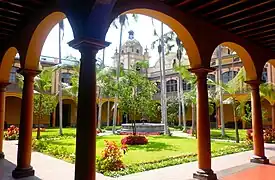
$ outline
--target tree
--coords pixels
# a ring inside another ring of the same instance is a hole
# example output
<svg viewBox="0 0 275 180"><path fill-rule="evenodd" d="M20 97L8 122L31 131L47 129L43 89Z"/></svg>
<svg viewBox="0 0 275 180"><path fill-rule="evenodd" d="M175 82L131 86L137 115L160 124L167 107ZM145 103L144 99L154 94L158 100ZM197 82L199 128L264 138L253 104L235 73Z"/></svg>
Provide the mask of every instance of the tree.
<svg viewBox="0 0 275 180"><path fill-rule="evenodd" d="M36 118L38 127L37 128L37 139L41 138L40 137L40 133L41 121L45 116L49 116L54 110L57 104L57 95L53 94L51 94L52 82L52 73L57 69L53 68L44 68L39 75L37 75L34 79L34 87L35 91L34 100L34 114ZM22 87L24 79L22 75L18 74L17 76L20 83L19 82L20 87Z"/></svg>
<svg viewBox="0 0 275 180"><path fill-rule="evenodd" d="M174 126L175 126L178 116L179 112L178 105L179 107L179 102L177 98L173 97L170 97L167 102L167 111L168 117L167 115L168 123L169 125Z"/></svg>
<svg viewBox="0 0 275 180"><path fill-rule="evenodd" d="M136 134L135 119L136 115L141 115L142 119L151 117L156 113L153 111L157 109L155 108L148 108L151 107L155 107L156 103L153 99L153 95L154 95L157 89L156 85L152 82L145 76L139 71L142 66L142 63L136 63L132 68L132 69L125 71L125 75L120 78L119 85L118 98L119 96L119 107L121 111L127 114L131 114L132 116L133 132L134 136Z"/></svg>
<svg viewBox="0 0 275 180"><path fill-rule="evenodd" d="M215 85L221 87L222 91L226 92L228 94L229 98L226 99L223 103L232 105L233 113L233 117L235 126L236 142L237 143L239 143L239 137L238 126L237 115L238 97L238 93L244 90L242 85L245 79L245 72L244 68L242 68L235 77L226 84L222 83L219 83L219 84L215 82L210 79L208 79L208 82L213 85Z"/></svg>

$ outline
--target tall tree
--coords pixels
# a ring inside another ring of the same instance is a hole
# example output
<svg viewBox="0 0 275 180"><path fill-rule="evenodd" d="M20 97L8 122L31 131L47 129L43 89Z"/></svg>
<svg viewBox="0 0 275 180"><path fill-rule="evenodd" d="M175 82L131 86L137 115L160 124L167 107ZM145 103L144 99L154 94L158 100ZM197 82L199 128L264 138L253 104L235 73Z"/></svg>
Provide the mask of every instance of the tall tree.
<svg viewBox="0 0 275 180"><path fill-rule="evenodd" d="M118 16L117 20L115 20L113 23L114 27L116 27L118 29L117 21L118 21L119 22L120 34L119 47L118 58L117 67L116 71L117 83L119 82L120 73L121 59L122 44L123 32L123 28L125 27L126 23L129 23L127 14L123 14L119 16ZM115 98L114 107L113 122L113 126L112 130L114 134L116 130L116 128L115 130L117 117L118 107L118 95L116 95ZM139 17L135 14L132 14L132 16L137 22L137 17Z"/></svg>
<svg viewBox="0 0 275 180"><path fill-rule="evenodd" d="M50 115L54 110L57 104L57 97L55 94L51 94L52 82L52 73L57 70L54 68L44 68L39 75L36 76L34 80L34 90L35 88L34 94L35 92L34 99L34 114L37 121L37 139L39 139L40 138L41 122L45 117ZM17 74L17 78L19 81L19 85L22 89L23 85L24 76Z"/></svg>
<svg viewBox="0 0 275 180"><path fill-rule="evenodd" d="M226 84L222 83L218 83L213 81L210 79L208 79L208 82L213 85L215 85L219 87L221 87L222 91L226 92L228 95L230 97L223 101L223 104L230 104L232 105L233 113L233 117L235 126L236 142L239 143L239 136L238 125L237 112L238 100L238 93L244 90L242 85L245 79L245 72L244 68L241 68L241 69L235 77Z"/></svg>
<svg viewBox="0 0 275 180"><path fill-rule="evenodd" d="M59 97L58 95L59 99L59 129L60 127L59 132L59 134L62 135L63 133L62 128L63 114L63 110L62 106L63 108L62 93L62 68L60 68L59 71ZM64 24L63 20L62 19L59 23L59 37L58 41L59 47L59 63L61 67L62 65L62 61L61 56L62 58L62 51L61 53L62 47L61 48L62 42L62 40L64 36ZM61 35L62 33L63 35Z"/></svg>

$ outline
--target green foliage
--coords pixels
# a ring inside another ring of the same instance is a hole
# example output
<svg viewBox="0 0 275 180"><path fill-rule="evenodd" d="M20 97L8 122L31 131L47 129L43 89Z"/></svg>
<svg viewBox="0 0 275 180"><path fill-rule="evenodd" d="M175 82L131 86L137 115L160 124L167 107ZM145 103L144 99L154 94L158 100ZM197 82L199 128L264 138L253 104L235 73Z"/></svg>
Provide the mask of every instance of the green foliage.
<svg viewBox="0 0 275 180"><path fill-rule="evenodd" d="M115 142L105 141L105 147L101 154L101 157L98 157L96 163L97 171L101 173L104 173L110 171L117 171L121 170L125 168L125 166L122 160L123 154L122 156L122 151L125 153L127 149L127 147L126 145L122 145L122 146L120 149L118 146Z"/></svg>
<svg viewBox="0 0 275 180"><path fill-rule="evenodd" d="M177 99L178 98L172 97L168 99L167 102L167 117L169 125L174 126L176 123L177 125L178 119L178 109L179 103Z"/></svg>
<svg viewBox="0 0 275 180"><path fill-rule="evenodd" d="M249 104L245 104L243 107L241 104L237 107L237 111L242 111L238 109L244 108L245 113L241 114L242 113L237 113L240 114L242 120L246 122L250 125L252 125L252 115L251 106ZM263 106L262 109L262 119L263 121L267 121L268 119L268 112Z"/></svg>
<svg viewBox="0 0 275 180"><path fill-rule="evenodd" d="M119 107L121 111L125 113L130 114L134 111L134 114L138 114L142 115L142 117L152 118L156 113L155 114L156 107L156 103L153 99L153 95L154 95L157 89L156 85L152 82L146 77L142 74L135 70L137 69L133 65L133 69L125 71L125 75L121 77L118 85L119 89L117 93L119 98Z"/></svg>
<svg viewBox="0 0 275 180"><path fill-rule="evenodd" d="M275 102L275 85L271 83L263 83L265 84L261 84L260 87L260 92L262 96L266 99L272 104L274 104Z"/></svg>

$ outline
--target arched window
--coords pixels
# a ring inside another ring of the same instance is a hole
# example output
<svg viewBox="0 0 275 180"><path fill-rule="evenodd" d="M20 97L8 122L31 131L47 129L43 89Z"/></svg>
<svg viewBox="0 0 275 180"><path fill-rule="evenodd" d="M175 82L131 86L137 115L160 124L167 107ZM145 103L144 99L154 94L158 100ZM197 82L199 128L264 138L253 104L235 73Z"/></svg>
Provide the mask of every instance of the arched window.
<svg viewBox="0 0 275 180"><path fill-rule="evenodd" d="M261 79L264 83L267 82L268 79L267 74L267 68L264 68L263 70Z"/></svg>
<svg viewBox="0 0 275 180"><path fill-rule="evenodd" d="M183 91L187 91L191 90L191 84L186 82L187 81L182 80Z"/></svg>
<svg viewBox="0 0 275 180"><path fill-rule="evenodd" d="M167 90L167 92L176 92L177 90L177 81L175 80L169 80L169 82L168 80L166 84Z"/></svg>
<svg viewBox="0 0 275 180"><path fill-rule="evenodd" d="M71 80L71 73L62 73L61 76L61 80L64 84L65 83L69 85L72 85Z"/></svg>
<svg viewBox="0 0 275 180"><path fill-rule="evenodd" d="M215 82L216 81L215 77L216 76L212 74L208 74L207 77L209 79ZM213 85L208 85L208 88L213 88L215 86Z"/></svg>
<svg viewBox="0 0 275 180"><path fill-rule="evenodd" d="M173 66L174 69L176 65L176 59L174 59L173 62L172 66Z"/></svg>
<svg viewBox="0 0 275 180"><path fill-rule="evenodd" d="M238 73L237 71L230 71L222 73L222 79L223 83L227 83L235 77Z"/></svg>

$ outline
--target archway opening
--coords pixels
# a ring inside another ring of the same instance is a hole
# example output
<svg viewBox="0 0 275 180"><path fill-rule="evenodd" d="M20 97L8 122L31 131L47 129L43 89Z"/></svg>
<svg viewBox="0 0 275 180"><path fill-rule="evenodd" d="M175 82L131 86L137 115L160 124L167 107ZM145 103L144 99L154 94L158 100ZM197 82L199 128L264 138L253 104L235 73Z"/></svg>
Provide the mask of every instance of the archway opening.
<svg viewBox="0 0 275 180"><path fill-rule="evenodd" d="M62 127L64 128L68 127L75 126L76 122L76 105L74 101L70 99L63 99L62 110ZM58 127L60 123L59 119L59 102L56 107L55 113L56 119L56 127Z"/></svg>
<svg viewBox="0 0 275 180"><path fill-rule="evenodd" d="M15 125L15 126L19 127L20 121L21 103L21 98L14 96L6 96L6 105L5 103L6 108L4 124L5 125L5 129L11 125Z"/></svg>
<svg viewBox="0 0 275 180"><path fill-rule="evenodd" d="M19 61L20 57L16 48L14 47L10 47L5 53L0 64L0 74L1 74L0 78L0 82L4 83L8 83L10 80L10 72L13 71L13 66L16 62L16 58L17 59L19 63L18 67L20 67L20 63Z"/></svg>

